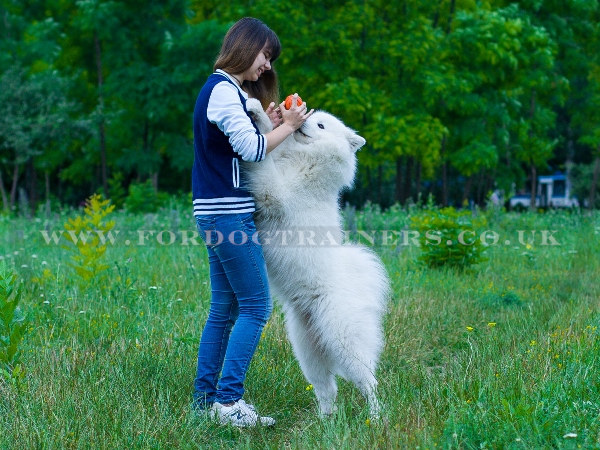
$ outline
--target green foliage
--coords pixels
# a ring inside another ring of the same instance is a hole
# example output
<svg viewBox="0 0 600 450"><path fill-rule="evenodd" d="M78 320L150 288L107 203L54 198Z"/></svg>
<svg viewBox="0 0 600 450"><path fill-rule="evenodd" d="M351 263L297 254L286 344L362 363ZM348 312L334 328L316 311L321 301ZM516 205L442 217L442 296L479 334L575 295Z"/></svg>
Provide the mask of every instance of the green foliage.
<svg viewBox="0 0 600 450"><path fill-rule="evenodd" d="M3 265L0 269L0 378L10 382L17 383L23 378L24 372L20 360L20 345L24 336L27 324L23 315L20 310L19 305L21 298L21 288L17 284L17 276L10 271Z"/></svg>
<svg viewBox="0 0 600 450"><path fill-rule="evenodd" d="M108 197L113 205L117 208L123 207L125 202L126 196L126 192L123 186L123 174L120 172L115 172L112 176L108 181Z"/></svg>
<svg viewBox="0 0 600 450"><path fill-rule="evenodd" d="M128 211L134 213L152 213L157 211L160 206L164 203L164 195L157 193L152 184L151 180L148 180L142 183L132 183L129 187L129 192L125 202L125 206Z"/></svg>
<svg viewBox="0 0 600 450"><path fill-rule="evenodd" d="M242 16L260 17L280 36L283 52L274 65L280 77L281 95L298 91L311 107L325 109L339 116L368 140L360 159L356 199L393 203L416 197L425 189L436 190L443 178L444 191L456 205L473 190L482 204L484 193L496 186L506 192L523 186L527 174L559 169L568 161L587 163L600 149L597 123L600 100L600 3L580 1L477 2L472 0L409 1L279 1L241 2L158 0L142 9L134 0L82 0L75 2L48 1L38 8L22 2L7 2L0 25L0 149L0 183L14 186L12 197L25 185L29 197L34 199L42 184L22 175L24 165L40 179L48 175L50 190L74 202L97 190L103 173L124 172L141 181L151 176L164 190L188 190L192 159L190 115L197 94L211 68L227 28Z"/></svg>
<svg viewBox="0 0 600 450"><path fill-rule="evenodd" d="M70 265L79 278L81 287L90 284L105 288L102 282L106 276L105 271L110 267L103 262L107 247L111 242L111 231L116 223L109 219L115 207L110 204L110 200L104 200L100 194L93 194L86 202L83 213L74 218L69 218L64 227L67 232L66 237L71 244L63 247L70 252Z"/></svg>
<svg viewBox="0 0 600 450"><path fill-rule="evenodd" d="M466 268L484 260L485 247L480 238L480 234L484 229L487 221L483 215L474 216L470 211L461 211L451 207L443 208L430 207L410 218L412 227L419 232L419 241L421 248L420 260L431 267L450 266L460 268Z"/></svg>

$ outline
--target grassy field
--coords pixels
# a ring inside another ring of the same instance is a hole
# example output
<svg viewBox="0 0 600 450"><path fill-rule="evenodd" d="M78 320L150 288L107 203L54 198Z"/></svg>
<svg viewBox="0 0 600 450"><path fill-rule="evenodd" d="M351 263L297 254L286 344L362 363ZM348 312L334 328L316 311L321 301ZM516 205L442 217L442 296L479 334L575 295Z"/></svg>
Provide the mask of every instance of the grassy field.
<svg viewBox="0 0 600 450"><path fill-rule="evenodd" d="M276 306L248 374L246 398L278 421L274 428L238 429L215 425L189 413L198 342L210 301L205 247L182 238L194 229L188 206L174 203L157 214L139 215L113 212L119 240L106 249L104 279L84 283L68 264L71 251L46 239L42 231L63 230L66 219L77 212L64 212L34 219L0 217L0 264L17 274L22 287L21 307L28 327L21 345L21 364L27 373L17 382L0 378L0 448L336 448L600 448L600 214L555 212L515 214L499 212L489 214L488 229L498 234L498 243L487 248L487 260L465 271L427 268L418 263L419 247L377 240L374 247L389 271L393 289L385 324L386 344L378 374L386 418L377 422L368 420L364 400L353 386L341 380L338 412L331 418L319 420L313 391L304 379L286 338L281 310ZM364 230L401 230L408 227L410 212L394 209L383 213L373 206L348 217L348 226Z"/></svg>

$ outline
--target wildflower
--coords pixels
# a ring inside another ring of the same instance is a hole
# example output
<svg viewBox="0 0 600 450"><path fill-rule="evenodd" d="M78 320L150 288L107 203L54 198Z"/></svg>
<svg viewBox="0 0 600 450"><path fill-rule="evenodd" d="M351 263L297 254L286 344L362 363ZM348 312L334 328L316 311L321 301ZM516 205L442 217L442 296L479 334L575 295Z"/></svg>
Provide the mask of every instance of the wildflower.
<svg viewBox="0 0 600 450"><path fill-rule="evenodd" d="M48 264L47 261L45 261L45 260L41 262L41 265L47 265Z"/></svg>
<svg viewBox="0 0 600 450"><path fill-rule="evenodd" d="M369 418L368 417L365 421L365 424L368 426L372 425L371 424L371 422Z"/></svg>
<svg viewBox="0 0 600 450"><path fill-rule="evenodd" d="M466 326L467 331L471 332L472 330L473 332L474 328L470 326Z"/></svg>
<svg viewBox="0 0 600 450"><path fill-rule="evenodd" d="M149 289L153 290L157 290L159 288L156 286L149 286Z"/></svg>
<svg viewBox="0 0 600 450"><path fill-rule="evenodd" d="M312 384L308 384L310 385L306 386L305 390L307 391L311 391L313 389L313 385Z"/></svg>
<svg viewBox="0 0 600 450"><path fill-rule="evenodd" d="M30 256L34 259L37 259L38 257L38 255L37 254L33 254Z"/></svg>
<svg viewBox="0 0 600 450"><path fill-rule="evenodd" d="M491 328L495 327L496 326L496 322L488 322L487 326Z"/></svg>
<svg viewBox="0 0 600 450"><path fill-rule="evenodd" d="M562 437L565 438L576 438L578 435L576 433L570 432L571 433L567 433Z"/></svg>
<svg viewBox="0 0 600 450"><path fill-rule="evenodd" d="M531 340L530 342L530 346L534 346L536 345L536 341L535 340Z"/></svg>
<svg viewBox="0 0 600 450"><path fill-rule="evenodd" d="M21 268L28 268L28 265L24 264L23 265L22 263Z"/></svg>
<svg viewBox="0 0 600 450"><path fill-rule="evenodd" d="M531 249L533 248L531 244L529 243L526 244L526 249L530 250Z"/></svg>

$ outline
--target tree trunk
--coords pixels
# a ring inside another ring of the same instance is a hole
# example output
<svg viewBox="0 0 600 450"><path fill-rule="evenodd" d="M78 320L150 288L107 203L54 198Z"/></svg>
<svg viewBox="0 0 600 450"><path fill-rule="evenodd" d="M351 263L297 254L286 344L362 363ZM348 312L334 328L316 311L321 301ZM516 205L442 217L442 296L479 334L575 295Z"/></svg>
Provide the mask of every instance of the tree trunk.
<svg viewBox="0 0 600 450"><path fill-rule="evenodd" d="M442 139L441 148L441 158L443 162L442 165L442 203L444 207L447 207L449 202L448 172L448 167L446 157L446 146L447 140L445 134Z"/></svg>
<svg viewBox="0 0 600 450"><path fill-rule="evenodd" d="M473 176L468 176L465 183L463 191L463 196L462 203L463 205L467 204L468 206L469 202L469 198L471 194L471 190L473 182Z"/></svg>
<svg viewBox="0 0 600 450"><path fill-rule="evenodd" d="M533 212L536 208L536 198L537 176L537 171L534 163L532 159L531 164L531 184L530 205L529 209ZM530 105L530 118L532 122L534 117L536 105L536 91L532 90ZM529 134L530 142L533 136L533 132L530 127Z"/></svg>
<svg viewBox="0 0 600 450"><path fill-rule="evenodd" d="M395 202L401 203L402 199L402 157L398 157L396 160L396 168L395 191Z"/></svg>
<svg viewBox="0 0 600 450"><path fill-rule="evenodd" d="M18 184L19 170L19 165L15 161L13 171L13 176L10 194L10 209L12 210L16 203L17 188Z"/></svg>
<svg viewBox="0 0 600 450"><path fill-rule="evenodd" d="M484 200L487 193L486 189L487 185L486 180L486 174L485 170L481 170L478 180L477 187L476 200L476 204L480 205L484 204Z"/></svg>
<svg viewBox="0 0 600 450"><path fill-rule="evenodd" d="M101 177L104 196L108 196L107 167L104 120L103 113L104 102L103 97L103 86L102 63L101 45L96 30L94 36L95 55L97 72L98 88L98 96L99 120L98 126L99 136L101 167Z"/></svg>
<svg viewBox="0 0 600 450"><path fill-rule="evenodd" d="M377 177L378 193L377 195L378 199L377 203L380 205L382 204L383 196L383 188L382 184L383 174L383 169L382 165L378 165Z"/></svg>
<svg viewBox="0 0 600 450"><path fill-rule="evenodd" d="M596 200L596 193L600 176L600 153L595 158L593 173L592 184L590 188L589 201L590 205L590 209L594 209ZM597 149L600 151L600 145Z"/></svg>
<svg viewBox="0 0 600 450"><path fill-rule="evenodd" d="M407 203L408 199L412 197L411 186L412 188L411 178L412 180L412 171L414 160L411 156L408 156L406 160L405 170L404 187L404 194L403 203Z"/></svg>
<svg viewBox="0 0 600 450"><path fill-rule="evenodd" d="M45 172L45 203L46 217L49 218L51 212L50 197L50 177L49 172L47 169Z"/></svg>
<svg viewBox="0 0 600 450"><path fill-rule="evenodd" d="M28 185L28 192L30 208L33 215L36 210L38 200L37 191L37 175L35 169L34 160L33 156L27 161L26 178Z"/></svg>
<svg viewBox="0 0 600 450"><path fill-rule="evenodd" d="M2 175L2 171L0 169L0 193L2 200L3 208L4 212L9 210L9 206L7 194L4 185L4 183Z"/></svg>
<svg viewBox="0 0 600 450"><path fill-rule="evenodd" d="M159 174L158 171L153 173L150 176L151 181L155 192L158 192L158 178Z"/></svg>
<svg viewBox="0 0 600 450"><path fill-rule="evenodd" d="M447 26L446 30L446 34L449 34L451 30L451 25L453 18L455 10L455 5L456 1L455 0L451 0L450 4L450 8Z"/></svg>
<svg viewBox="0 0 600 450"><path fill-rule="evenodd" d="M569 170L572 164L575 154L575 148L573 135L573 131L570 125L567 128L567 147L566 145L567 151L566 158L565 167Z"/></svg>
<svg viewBox="0 0 600 450"><path fill-rule="evenodd" d="M436 9L432 23L432 28L437 28L440 14L440 8L443 0L438 0L437 8Z"/></svg>
<svg viewBox="0 0 600 450"><path fill-rule="evenodd" d="M534 210L536 209L536 199L537 177L537 173L535 165L532 163L530 168L531 172L530 173L531 179L530 190L531 188L530 201L530 205L529 209L533 211Z"/></svg>
<svg viewBox="0 0 600 450"><path fill-rule="evenodd" d="M419 199L421 195L422 187L421 189L422 169L422 165L420 161L418 161L416 167L416 178L415 183L416 193L415 195L417 199Z"/></svg>

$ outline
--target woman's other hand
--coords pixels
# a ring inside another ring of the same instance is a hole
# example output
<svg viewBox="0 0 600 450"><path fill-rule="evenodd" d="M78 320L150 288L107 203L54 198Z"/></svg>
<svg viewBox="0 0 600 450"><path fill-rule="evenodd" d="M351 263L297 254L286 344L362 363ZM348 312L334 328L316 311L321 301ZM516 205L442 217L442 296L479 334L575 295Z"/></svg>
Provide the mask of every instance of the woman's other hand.
<svg viewBox="0 0 600 450"><path fill-rule="evenodd" d="M274 129L280 125L283 121L280 109L280 107L276 107L274 102L271 102L265 112L268 116L272 124Z"/></svg>

